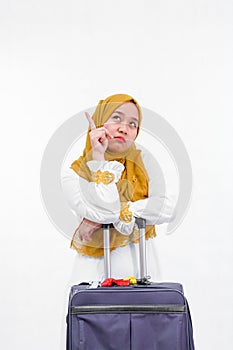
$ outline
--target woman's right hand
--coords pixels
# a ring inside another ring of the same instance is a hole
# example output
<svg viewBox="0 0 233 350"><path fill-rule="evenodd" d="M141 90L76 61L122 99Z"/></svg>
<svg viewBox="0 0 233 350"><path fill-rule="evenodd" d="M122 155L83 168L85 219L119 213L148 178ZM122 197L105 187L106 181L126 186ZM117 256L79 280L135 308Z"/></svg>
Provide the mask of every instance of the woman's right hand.
<svg viewBox="0 0 233 350"><path fill-rule="evenodd" d="M89 123L90 129L91 130L89 134L92 148L92 159L95 160L105 160L104 155L105 152L108 146L108 141L113 138L113 137L108 130L104 127L96 128L96 126L92 118L89 114L88 112L85 112L86 117Z"/></svg>
<svg viewBox="0 0 233 350"><path fill-rule="evenodd" d="M76 229L75 234L78 236L79 240L83 242L84 241L91 242L92 238L92 234L97 230L102 227L102 224L96 223L84 218L82 222L78 228Z"/></svg>

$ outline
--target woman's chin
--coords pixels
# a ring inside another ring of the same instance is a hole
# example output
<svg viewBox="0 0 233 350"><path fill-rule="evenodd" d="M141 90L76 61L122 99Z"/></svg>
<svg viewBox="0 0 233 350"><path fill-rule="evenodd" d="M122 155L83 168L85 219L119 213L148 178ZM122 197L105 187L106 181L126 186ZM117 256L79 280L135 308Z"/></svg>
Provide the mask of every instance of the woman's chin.
<svg viewBox="0 0 233 350"><path fill-rule="evenodd" d="M113 142L115 143L110 145L109 146L107 150L108 152L115 153L119 153L124 152L129 148L131 144L129 145L128 143L116 142L118 143Z"/></svg>

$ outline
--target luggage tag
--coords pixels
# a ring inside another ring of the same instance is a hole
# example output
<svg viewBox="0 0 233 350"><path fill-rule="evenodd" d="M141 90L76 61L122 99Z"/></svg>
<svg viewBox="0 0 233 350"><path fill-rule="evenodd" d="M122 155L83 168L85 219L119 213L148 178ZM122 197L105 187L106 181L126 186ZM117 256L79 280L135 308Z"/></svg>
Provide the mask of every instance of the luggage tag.
<svg viewBox="0 0 233 350"><path fill-rule="evenodd" d="M121 286L140 285L147 285L152 283L150 282L149 281L150 276L139 279L133 276L128 276L127 278L121 279L107 278L101 283L101 287Z"/></svg>
<svg viewBox="0 0 233 350"><path fill-rule="evenodd" d="M148 276L141 278L138 279L133 276L129 276L125 278L125 280L129 280L131 286L132 285L147 285L152 283L148 280L152 277Z"/></svg>
<svg viewBox="0 0 233 350"><path fill-rule="evenodd" d="M149 279L152 277L148 276L140 279L137 279L137 285L148 285L152 283L151 281L150 283Z"/></svg>
<svg viewBox="0 0 233 350"><path fill-rule="evenodd" d="M117 279L112 278L108 278L106 279L101 283L101 287L105 287L118 286L128 286L130 285L130 281L129 280Z"/></svg>
<svg viewBox="0 0 233 350"><path fill-rule="evenodd" d="M89 289L95 289L99 287L100 285L100 281L91 281L89 284Z"/></svg>

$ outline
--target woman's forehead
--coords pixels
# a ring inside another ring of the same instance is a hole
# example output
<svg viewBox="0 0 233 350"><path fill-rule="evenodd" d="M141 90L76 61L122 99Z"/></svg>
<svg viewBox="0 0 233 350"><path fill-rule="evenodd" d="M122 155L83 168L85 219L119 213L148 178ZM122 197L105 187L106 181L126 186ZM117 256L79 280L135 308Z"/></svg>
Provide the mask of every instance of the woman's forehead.
<svg viewBox="0 0 233 350"><path fill-rule="evenodd" d="M126 103L125 103L115 109L113 113L117 113L123 116L129 117L134 119L139 120L139 112L137 107L134 103L130 102Z"/></svg>

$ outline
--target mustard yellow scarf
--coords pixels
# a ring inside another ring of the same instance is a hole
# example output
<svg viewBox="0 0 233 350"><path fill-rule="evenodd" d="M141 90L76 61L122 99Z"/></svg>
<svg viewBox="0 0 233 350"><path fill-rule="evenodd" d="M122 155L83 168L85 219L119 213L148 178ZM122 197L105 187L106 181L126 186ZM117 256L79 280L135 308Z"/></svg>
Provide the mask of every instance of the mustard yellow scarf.
<svg viewBox="0 0 233 350"><path fill-rule="evenodd" d="M116 160L122 163L125 167L121 177L116 185L118 190L122 208L129 201L133 202L148 197L148 176L141 157L141 151L136 149L134 142L124 153L111 153L107 151L105 153L105 159L109 161ZM117 108L124 103L129 102L133 102L137 106L139 113L139 127L141 123L141 109L137 102L131 96L123 94L117 94L100 101L92 117L96 127L101 127L108 119L114 111ZM71 242L71 247L75 249L81 254L96 257L103 256L103 236L102 229L99 229L94 232L92 236L92 241L83 243L78 240L77 234L78 228L75 232ZM92 174L86 163L92 159L92 149L88 130L86 139L86 143L83 155L76 160L71 164L71 168L80 176L90 181L93 181ZM139 240L139 232L135 230L128 236L122 234L112 227L111 226L110 245L111 251L120 246L124 246L131 242L137 243ZM156 234L154 226L146 226L146 238L155 237Z"/></svg>

